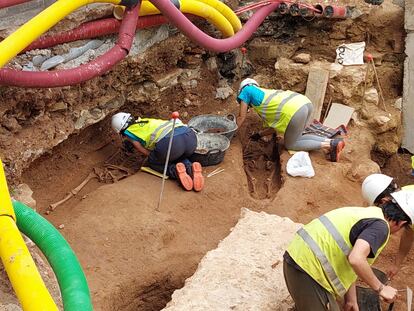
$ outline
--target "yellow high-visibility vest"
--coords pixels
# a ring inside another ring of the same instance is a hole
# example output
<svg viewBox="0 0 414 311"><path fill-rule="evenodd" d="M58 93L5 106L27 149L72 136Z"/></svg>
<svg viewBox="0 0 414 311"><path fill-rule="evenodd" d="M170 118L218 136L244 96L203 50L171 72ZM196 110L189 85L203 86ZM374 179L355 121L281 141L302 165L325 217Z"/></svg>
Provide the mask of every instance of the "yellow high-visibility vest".
<svg viewBox="0 0 414 311"><path fill-rule="evenodd" d="M303 106L312 102L306 96L292 91L274 90L258 88L265 93L262 103L258 106L251 105L253 108L263 120L266 126L273 128L280 134L284 134L289 123L294 114Z"/></svg>
<svg viewBox="0 0 414 311"><path fill-rule="evenodd" d="M155 148L155 144L171 132L173 124L173 121L169 121L165 120L149 118L140 118L139 121L129 126L127 130L145 142L145 148L152 150ZM185 126L178 118L176 121L175 128Z"/></svg>
<svg viewBox="0 0 414 311"><path fill-rule="evenodd" d="M287 252L299 266L327 291L339 297L343 297L350 287L356 281L357 277L347 258L353 247L349 239L349 235L352 228L359 220L370 218L376 218L385 220L382 210L377 207L359 208L361 207L346 207L331 211L312 221L299 230L295 235L293 240L288 247ZM368 263L372 265L388 241L389 237L389 231L388 236L385 242L378 250L374 258L367 258Z"/></svg>

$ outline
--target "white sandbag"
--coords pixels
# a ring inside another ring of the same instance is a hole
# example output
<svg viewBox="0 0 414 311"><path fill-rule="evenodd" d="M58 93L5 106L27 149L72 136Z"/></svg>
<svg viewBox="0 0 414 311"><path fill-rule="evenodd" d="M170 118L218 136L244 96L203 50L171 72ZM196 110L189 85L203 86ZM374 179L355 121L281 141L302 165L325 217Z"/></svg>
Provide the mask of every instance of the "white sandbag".
<svg viewBox="0 0 414 311"><path fill-rule="evenodd" d="M340 64L341 65L360 65L364 64L363 58L365 46L365 42L356 42L358 43L343 44L339 46L336 50L337 55L336 59L336 63Z"/></svg>
<svg viewBox="0 0 414 311"><path fill-rule="evenodd" d="M287 165L287 173L292 176L297 177L307 177L309 178L314 176L315 174L308 152L300 151L301 152L297 152L288 160Z"/></svg>

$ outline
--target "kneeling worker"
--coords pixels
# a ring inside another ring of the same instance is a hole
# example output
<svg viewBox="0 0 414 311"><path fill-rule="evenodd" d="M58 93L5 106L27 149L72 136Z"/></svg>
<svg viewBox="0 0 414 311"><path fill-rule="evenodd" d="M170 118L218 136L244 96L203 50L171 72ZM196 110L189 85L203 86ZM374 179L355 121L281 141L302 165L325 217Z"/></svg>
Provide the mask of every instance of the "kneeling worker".
<svg viewBox="0 0 414 311"><path fill-rule="evenodd" d="M284 145L288 150L301 151L308 151L322 149L328 153L330 161L337 162L339 159L339 155L345 145L343 139L330 139L311 134L301 135L312 116L313 106L310 100L304 95L290 91L266 89L259 87L259 84L253 79L247 78L242 81L240 85L237 100L240 105L240 111L237 120L237 124L239 128L245 120L249 108L253 108L262 119L268 128L259 133L251 136L251 139L258 139L262 136L269 135L275 131L279 134L284 135Z"/></svg>
<svg viewBox="0 0 414 311"><path fill-rule="evenodd" d="M137 120L129 113L119 112L112 117L112 127L115 132L120 134L134 145L135 150L143 154L148 157L148 162L150 167L158 172L163 173L165 163L167 154L170 135L173 123L172 121L149 118L137 118ZM197 147L197 138L195 132L189 128L177 118L176 122L167 171L167 175L173 179L178 179L185 190L190 190L201 191L204 186L204 179L201 164L197 162L192 163L188 158L193 154Z"/></svg>
<svg viewBox="0 0 414 311"><path fill-rule="evenodd" d="M357 303L355 283L358 277L372 288L388 303L393 302L397 295L397 289L381 283L370 267L388 242L389 236L412 224L412 219L408 216L413 214L414 208L414 202L410 201L410 192L400 191L398 196L393 193L394 200L383 203L376 207L347 207L333 210L312 221L297 232L284 255L284 275L287 287L295 303L297 311L321 311L325 310L340 311L337 299L343 300L345 311L359 310Z"/></svg>

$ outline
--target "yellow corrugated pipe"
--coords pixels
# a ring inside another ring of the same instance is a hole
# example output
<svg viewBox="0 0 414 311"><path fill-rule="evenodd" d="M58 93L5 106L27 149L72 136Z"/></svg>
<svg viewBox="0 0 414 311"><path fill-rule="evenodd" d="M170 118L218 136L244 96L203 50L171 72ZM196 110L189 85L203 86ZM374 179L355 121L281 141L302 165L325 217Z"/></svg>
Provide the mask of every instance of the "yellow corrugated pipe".
<svg viewBox="0 0 414 311"><path fill-rule="evenodd" d="M200 1L190 0L180 0L180 11L183 13L187 13L195 15L201 17L205 19L215 26L225 37L229 37L235 34L232 25L226 18L226 17L215 8L207 4ZM153 15L160 14L160 11L149 1L143 1L140 10L139 15L142 16ZM116 17L119 18L120 14L120 8L115 8L114 12Z"/></svg>
<svg viewBox="0 0 414 311"><path fill-rule="evenodd" d="M16 31L0 42L0 68L4 66L9 61L35 40L61 20L66 16L80 7L97 2L119 4L122 0L59 0L48 7L36 16L16 30Z"/></svg>
<svg viewBox="0 0 414 311"><path fill-rule="evenodd" d="M201 2L206 4L220 12L230 23L232 25L234 32L238 32L242 27L242 25L240 20L236 14L234 13L232 9L222 2L218 0L193 0L196 1ZM144 0L143 3L145 2L149 2L149 0Z"/></svg>
<svg viewBox="0 0 414 311"><path fill-rule="evenodd" d="M229 21L233 28L234 32L238 32L242 27L242 25L240 20L236 14L234 13L232 9L222 2L218 0L195 0L204 3L216 9L217 10Z"/></svg>
<svg viewBox="0 0 414 311"><path fill-rule="evenodd" d="M3 168L3 164L0 159L0 256L8 276L18 299L24 311L47 311L51 310L56 311L58 310L39 273L35 264L15 223L15 216L12 205Z"/></svg>

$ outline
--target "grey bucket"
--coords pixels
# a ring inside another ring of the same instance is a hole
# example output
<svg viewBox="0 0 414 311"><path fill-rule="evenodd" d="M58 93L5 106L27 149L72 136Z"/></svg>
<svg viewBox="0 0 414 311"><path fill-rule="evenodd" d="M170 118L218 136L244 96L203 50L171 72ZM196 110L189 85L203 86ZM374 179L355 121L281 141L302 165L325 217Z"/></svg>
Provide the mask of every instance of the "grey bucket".
<svg viewBox="0 0 414 311"><path fill-rule="evenodd" d="M213 134L207 133L197 133L197 149L189 159L193 162L200 162L201 165L204 166L216 165L222 162L224 158L225 152L230 146L230 140L226 136L222 135Z"/></svg>
<svg viewBox="0 0 414 311"><path fill-rule="evenodd" d="M370 288L358 286L356 287L358 304L360 311L382 311L381 307L380 300L379 296L377 292ZM383 284L387 283L388 279L385 273L378 269L372 268L373 271L376 276Z"/></svg>
<svg viewBox="0 0 414 311"><path fill-rule="evenodd" d="M230 114L226 116L223 116L208 114L206 115L200 115L193 118L188 122L188 126L192 127L195 131L199 133L203 133L220 134L226 136L230 140L233 138L234 134L237 129L236 119L234 115Z"/></svg>

